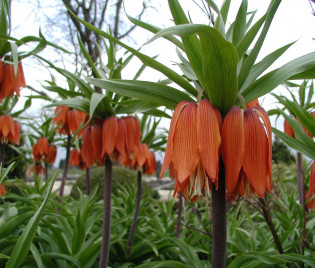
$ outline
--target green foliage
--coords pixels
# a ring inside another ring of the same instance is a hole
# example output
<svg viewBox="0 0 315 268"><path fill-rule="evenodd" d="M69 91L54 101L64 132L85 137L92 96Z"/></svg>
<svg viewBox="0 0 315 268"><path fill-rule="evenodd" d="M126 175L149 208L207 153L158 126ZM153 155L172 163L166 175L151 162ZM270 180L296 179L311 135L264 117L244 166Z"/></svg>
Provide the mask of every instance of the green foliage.
<svg viewBox="0 0 315 268"><path fill-rule="evenodd" d="M276 163L282 162L287 164L289 165L294 162L295 162L295 158L292 154L292 153L288 148L280 139L276 137L273 142L272 149L272 160Z"/></svg>
<svg viewBox="0 0 315 268"><path fill-rule="evenodd" d="M137 179L137 175L136 171L117 166L113 166L113 182L112 187L113 195L117 194L119 187L122 186L130 190L136 185ZM97 188L96 200L103 200L104 175L105 171L104 167L97 167L95 168L91 168L90 173L91 183L92 187L92 191ZM86 193L87 188L86 179L86 175L84 174L78 178L73 186L70 196L76 199L80 198L80 192L87 194ZM149 188L144 181L142 184L144 192Z"/></svg>

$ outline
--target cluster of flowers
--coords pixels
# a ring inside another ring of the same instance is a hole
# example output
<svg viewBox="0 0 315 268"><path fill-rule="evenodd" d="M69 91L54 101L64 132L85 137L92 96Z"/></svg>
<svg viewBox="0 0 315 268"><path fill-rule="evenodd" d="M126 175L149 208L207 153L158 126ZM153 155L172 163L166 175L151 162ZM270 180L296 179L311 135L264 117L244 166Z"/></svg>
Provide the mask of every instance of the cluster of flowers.
<svg viewBox="0 0 315 268"><path fill-rule="evenodd" d="M16 92L16 95L20 96L20 87L24 87L26 86L23 69L22 64L23 63L19 62L17 68L16 72L15 73L14 66L15 65L11 64L5 63L0 60L0 101L2 102L3 99L9 96L12 97Z"/></svg>
<svg viewBox="0 0 315 268"><path fill-rule="evenodd" d="M29 171L27 172L30 174L34 171L37 175L45 172L45 168L41 165L42 161L47 164L51 164L55 162L57 151L56 146L52 145L49 145L49 143L48 138L39 138L36 144L34 144L32 148L33 158L35 162L35 165L30 167Z"/></svg>
<svg viewBox="0 0 315 268"><path fill-rule="evenodd" d="M314 160L311 169L309 180L309 190L310 191L306 192L305 198L306 196L306 200L311 200L307 203L307 207L310 209L315 209L315 162ZM289 123L285 120L284 121L284 131L285 133L293 138L295 138L295 135L293 129ZM303 128L306 134L311 138L313 138L313 135L302 125ZM311 112L310 114L314 117L315 117L315 112ZM297 117L296 120L298 120L299 121Z"/></svg>
<svg viewBox="0 0 315 268"><path fill-rule="evenodd" d="M11 144L19 145L20 143L20 126L18 122L15 122L11 116L1 115L0 116L0 142L3 144L7 144L9 140Z"/></svg>
<svg viewBox="0 0 315 268"><path fill-rule="evenodd" d="M174 197L183 192L187 198L194 201L206 191L210 192L213 186L218 187L219 162L221 157L225 167L225 177L227 198L235 199L239 195L246 198L252 195L264 198L266 190L271 191L272 187L272 177L271 170L272 158L271 125L267 114L256 100L248 104L245 110L237 106L233 106L223 120L219 112L206 98L199 103L183 101L178 104L172 117L164 160L161 171L160 178L169 166L170 176L175 179Z"/></svg>
<svg viewBox="0 0 315 268"><path fill-rule="evenodd" d="M99 165L103 165L104 161L107 157L112 161L120 161L121 164L136 169L141 168L144 173L149 174L154 174L156 163L154 153L149 151L148 145L140 143L141 135L140 126L138 120L134 117L130 116L119 118L112 116L104 120L94 119L94 124L90 124L79 130L78 137L82 136L82 144L80 150L72 149L70 157L70 165L78 166L82 169L92 166L96 161ZM55 111L55 117L53 121L56 123L59 129L59 133L70 134L76 133L80 127L87 122L88 116L83 112L76 110L72 110L65 106L58 106Z"/></svg>

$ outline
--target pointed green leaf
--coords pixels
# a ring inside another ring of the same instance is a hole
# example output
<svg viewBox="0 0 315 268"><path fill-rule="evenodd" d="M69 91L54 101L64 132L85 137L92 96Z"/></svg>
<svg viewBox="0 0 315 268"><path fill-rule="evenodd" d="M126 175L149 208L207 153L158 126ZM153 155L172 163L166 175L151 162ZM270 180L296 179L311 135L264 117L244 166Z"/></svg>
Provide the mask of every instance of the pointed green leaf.
<svg viewBox="0 0 315 268"><path fill-rule="evenodd" d="M38 227L44 211L52 190L58 172L57 171L49 182L49 186L45 197L41 205L35 214L28 223L22 233L18 240L8 261L5 267L8 268L13 267L11 268L19 267L23 262L27 254L30 249L32 242Z"/></svg>
<svg viewBox="0 0 315 268"><path fill-rule="evenodd" d="M170 79L188 92L196 96L197 96L197 92L195 88L187 81L179 75L174 71L157 61L146 55L139 52L139 51L128 46L122 42L105 32L79 18L70 10L68 10L70 13L84 25L89 29L97 33L111 41L114 42L123 47L129 51L137 57L145 64L150 67L162 73L168 77Z"/></svg>
<svg viewBox="0 0 315 268"><path fill-rule="evenodd" d="M266 74L254 82L242 92L242 94L246 101L246 103L252 100L264 95L268 93L295 74L300 73L311 68L315 67L315 51L293 60L279 68ZM315 76L315 72L313 75Z"/></svg>
<svg viewBox="0 0 315 268"><path fill-rule="evenodd" d="M147 101L157 104L160 106L164 106L171 109L175 108L178 102L182 100L187 100L192 101L192 99L186 94L174 88L164 85L156 83L143 81L125 80L105 80L92 78L88 78L88 81L92 84L101 88L105 88L107 90L112 91L120 95L128 96L128 97L141 99Z"/></svg>
<svg viewBox="0 0 315 268"><path fill-rule="evenodd" d="M243 37L246 31L246 26L247 12L247 8L248 4L247 0L243 0L241 5L238 11L236 18L234 22L233 34L232 39L232 43L236 46Z"/></svg>

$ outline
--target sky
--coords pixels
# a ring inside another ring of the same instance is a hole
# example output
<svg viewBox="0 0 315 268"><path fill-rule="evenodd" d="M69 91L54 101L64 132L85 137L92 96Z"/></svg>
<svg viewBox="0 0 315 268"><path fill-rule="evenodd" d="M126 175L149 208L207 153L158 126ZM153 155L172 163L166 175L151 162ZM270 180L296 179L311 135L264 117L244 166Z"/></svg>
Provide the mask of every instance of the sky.
<svg viewBox="0 0 315 268"><path fill-rule="evenodd" d="M292 42L296 42L272 67L272 69L279 67L289 61L313 51L315 51L315 18L312 14L312 10L308 0L282 0L274 19L258 60L280 47ZM38 31L41 25L40 19L41 15L38 11L34 10L33 5L28 4L29 0L12 0L12 12L13 36L19 38L28 35L38 35ZM158 60L170 67L174 68L173 62L178 62L174 46L170 46L169 42L163 39L159 39L143 47L142 52L152 56L159 55ZM152 9L148 15L144 17L145 21L162 28L173 26L170 12L168 8L166 0L153 1L156 8ZM48 79L47 72L38 66L38 62L31 59L23 61L26 82L40 90L40 82L44 79ZM189 12L194 23L208 23L208 19L200 10L192 0L179 0L185 12ZM248 11L257 11L256 19L260 18L266 11L270 1L252 0L248 0ZM141 1L129 0L125 0L125 9L128 14L132 16L136 15L141 7ZM137 41L139 46L143 44L152 36L146 31L142 29L138 29L131 34ZM160 74L148 68L141 78L151 81L157 81L161 78ZM241 3L241 0L232 0L228 22L232 22ZM264 108L268 109L276 107L274 98L269 95L260 99ZM38 110L45 104L35 101L28 113L31 115L39 115ZM52 9L43 9L46 14L53 16L55 11L52 7ZM272 124L281 129L283 123L280 119L277 125L273 119ZM128 79L128 72L132 78L132 72L135 68L131 65L130 73L127 69L127 74L124 78ZM279 87L274 92L285 94L283 88ZM222 3L222 0L214 2L220 7ZM135 60L134 66L140 66L140 62ZM27 95L30 93L25 90L22 94ZM165 121L165 126L168 126L169 121ZM134 48L138 47L136 44L131 44Z"/></svg>

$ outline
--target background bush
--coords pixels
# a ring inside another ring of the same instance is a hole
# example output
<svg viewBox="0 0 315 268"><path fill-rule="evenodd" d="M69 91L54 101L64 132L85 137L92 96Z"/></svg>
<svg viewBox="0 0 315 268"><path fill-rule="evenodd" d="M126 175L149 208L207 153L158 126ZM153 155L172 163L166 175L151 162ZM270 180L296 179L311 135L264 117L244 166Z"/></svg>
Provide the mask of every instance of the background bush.
<svg viewBox="0 0 315 268"><path fill-rule="evenodd" d="M137 181L137 171L131 170L118 166L113 166L113 181L112 188L113 194L117 194L118 188L119 186L123 186L125 188L130 192L136 185ZM92 192L97 186L98 188L95 199L98 200L103 199L104 175L105 171L104 167L97 167L95 168L91 168L90 171L91 184L92 188L91 190ZM86 182L86 175L84 174L78 178L73 186L70 196L76 199L80 199L79 188L82 193L86 194L87 187ZM148 185L142 180L142 190L143 192L149 189Z"/></svg>

